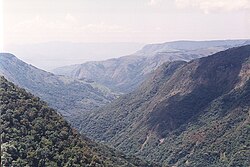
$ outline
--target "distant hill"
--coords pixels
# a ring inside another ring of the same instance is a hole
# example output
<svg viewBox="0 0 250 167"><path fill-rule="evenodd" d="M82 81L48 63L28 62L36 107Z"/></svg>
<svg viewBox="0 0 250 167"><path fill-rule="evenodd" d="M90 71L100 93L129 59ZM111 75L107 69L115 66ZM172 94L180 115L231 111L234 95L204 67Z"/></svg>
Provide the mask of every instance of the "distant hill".
<svg viewBox="0 0 250 167"><path fill-rule="evenodd" d="M14 55L6 53L0 53L0 74L5 76L9 80L33 93L49 103L49 105L56 109L73 124L77 124L77 118L82 112L86 112L108 103L109 103L118 96L107 88L90 80L79 80L68 77L56 75L39 69L20 60L15 57Z"/></svg>
<svg viewBox="0 0 250 167"><path fill-rule="evenodd" d="M141 156L145 158L156 162L160 162L167 166L232 166L248 166L250 163L250 51L250 45L233 48L202 58L188 62L180 61L165 63L157 69L151 77L146 81L136 90L119 98L112 103L92 112L87 116L82 118L81 132L96 140L106 142L123 151Z"/></svg>
<svg viewBox="0 0 250 167"><path fill-rule="evenodd" d="M182 41L168 42L160 44L150 44L145 46L134 54L118 58L106 60L107 61L96 61L83 63L83 64L67 66L58 68L53 70L53 73L58 74L66 75L78 79L87 78L95 81L106 86L115 91L123 92L127 93L132 91L140 85L148 76L151 72L155 70L161 65L165 62L170 61L175 61L179 60L184 61L189 61L198 58L207 56L215 53L232 47L239 46L247 44L250 40L222 40L220 41Z"/></svg>
<svg viewBox="0 0 250 167"><path fill-rule="evenodd" d="M8 82L5 78L1 76L0 81L0 86L1 136L1 166L5 167L14 166L37 166L41 167L46 166L66 166L70 167L77 166L86 166L93 167L98 166L102 167L111 166L127 166L132 167L136 166L143 167L156 166L141 160L133 156L127 156L115 150L96 143L83 136L81 136L59 115L44 102L38 98L27 92L23 89L17 87L12 83Z"/></svg>
<svg viewBox="0 0 250 167"><path fill-rule="evenodd" d="M103 60L115 57L122 55L126 55L131 54L142 48L145 45L141 43L124 42L102 43L94 43L74 42L53 41L47 42L28 44L12 45L5 44L5 50L16 55L21 59L39 68L49 71L55 68L67 65L75 64L84 62L88 61L99 60Z"/></svg>

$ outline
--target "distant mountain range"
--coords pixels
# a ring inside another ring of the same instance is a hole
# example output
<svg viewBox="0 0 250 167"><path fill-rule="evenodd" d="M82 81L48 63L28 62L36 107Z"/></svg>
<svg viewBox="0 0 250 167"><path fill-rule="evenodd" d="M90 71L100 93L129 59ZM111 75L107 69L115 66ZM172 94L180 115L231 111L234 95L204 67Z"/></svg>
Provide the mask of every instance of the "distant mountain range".
<svg viewBox="0 0 250 167"><path fill-rule="evenodd" d="M160 44L152 44L144 46L142 49L131 55L118 58L111 59L103 61L98 61L88 62L81 64L62 67L54 69L52 73L64 75L79 79L83 79L85 78L93 80L115 91L126 93L133 91L136 88L148 77L151 72L155 70L161 65L165 62L170 61L182 60L183 61L189 61L197 58L204 57L229 48L248 44L250 41L248 40L223 40L219 41L182 41L168 42Z"/></svg>
<svg viewBox="0 0 250 167"><path fill-rule="evenodd" d="M28 44L15 45L5 44L5 50L15 55L19 58L26 62L44 70L49 71L55 68L67 65L76 64L80 62L83 62L97 60L103 60L115 57L122 55L128 55L133 53L142 48L145 45L141 43L118 42L108 43L94 43L74 42L53 41L49 42Z"/></svg>
<svg viewBox="0 0 250 167"><path fill-rule="evenodd" d="M165 166L231 166L248 166L250 163L250 56L250 45L238 47L219 52L210 56L193 60L189 62L179 61L165 63L158 68L139 88L132 92L121 97L110 104L93 111L86 116L82 117L81 132L94 139L99 141L106 142L127 153L138 155L146 159L161 163Z"/></svg>
<svg viewBox="0 0 250 167"><path fill-rule="evenodd" d="M73 79L68 77L57 75L41 70L18 59L14 55L6 53L0 53L0 75L4 76L9 80L33 93L49 103L49 105L53 107L58 110L61 114L73 123L77 123L76 119L82 112L86 112L111 102L113 99L117 98L117 94L113 93L107 88L93 81L87 80L81 80Z"/></svg>
<svg viewBox="0 0 250 167"><path fill-rule="evenodd" d="M73 166L86 166L93 167L98 166L102 167L107 166L148 167L159 166L139 159L133 156L129 156L101 144L98 144L79 134L76 130L72 129L67 122L43 101L22 89L9 82L3 77L1 75L0 82L0 100L1 142L1 158L0 160L1 166L31 166L36 167L41 166Z"/></svg>

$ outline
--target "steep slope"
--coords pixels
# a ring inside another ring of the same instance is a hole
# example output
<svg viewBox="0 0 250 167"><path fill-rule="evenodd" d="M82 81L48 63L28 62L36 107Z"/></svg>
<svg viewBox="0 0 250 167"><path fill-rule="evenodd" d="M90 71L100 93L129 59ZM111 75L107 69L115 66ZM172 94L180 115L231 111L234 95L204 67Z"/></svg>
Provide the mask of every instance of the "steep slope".
<svg viewBox="0 0 250 167"><path fill-rule="evenodd" d="M116 94L112 93L109 89L94 82L89 80L82 80L72 79L68 77L55 75L51 73L41 70L18 59L14 55L5 53L0 53L0 74L4 75L7 79L11 81L20 86L25 88L34 94L40 97L44 100L48 102L50 106L57 109L64 116L69 120L74 123L79 114L93 109L108 103L116 98Z"/></svg>
<svg viewBox="0 0 250 167"><path fill-rule="evenodd" d="M192 60L196 58L204 57L229 48L232 47L244 45L249 40L225 40L223 41L182 41L168 42L160 44L153 44L147 45L140 50L134 54L115 59L111 59L104 61L89 62L82 64L63 67L53 70L54 73L59 74L65 75L80 79L83 78L87 78L91 79L108 87L113 90L127 93L130 92L139 86L142 82L152 71L156 69L165 62L170 61L174 61L179 60L184 61L188 61Z"/></svg>
<svg viewBox="0 0 250 167"><path fill-rule="evenodd" d="M166 165L175 166L216 166L220 167L227 166L231 167L240 166L249 166L250 162L250 83L248 79L246 84L242 87L232 91L230 93L226 94L215 100L206 107L199 116L195 117L188 123L173 131L168 135L157 140L157 138L150 144L146 145L141 152L143 156L156 161L161 162Z"/></svg>
<svg viewBox="0 0 250 167"><path fill-rule="evenodd" d="M102 145L96 144L85 137L81 136L73 129L69 125L56 111L48 107L47 104L31 94L9 82L3 77L1 75L0 82L0 90L1 132L1 166L63 166L142 166L153 166L132 156L128 156Z"/></svg>
<svg viewBox="0 0 250 167"><path fill-rule="evenodd" d="M229 49L204 58L194 60L187 63L181 62L166 63L157 70L154 75L137 90L116 100L111 104L91 113L90 115L83 118L82 127L82 132L93 138L101 141L105 141L124 151L140 155L151 160L162 162L166 165L195 166L209 166L212 164L219 166L228 165L234 166L235 163L248 163L250 158L249 149L250 134L249 132L250 96L249 92L250 76L250 45Z"/></svg>

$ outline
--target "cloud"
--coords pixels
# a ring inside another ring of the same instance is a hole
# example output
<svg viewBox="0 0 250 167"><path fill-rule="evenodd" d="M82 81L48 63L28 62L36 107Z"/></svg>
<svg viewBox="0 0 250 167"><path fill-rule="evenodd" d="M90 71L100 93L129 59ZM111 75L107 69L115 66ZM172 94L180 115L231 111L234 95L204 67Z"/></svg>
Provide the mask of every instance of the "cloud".
<svg viewBox="0 0 250 167"><path fill-rule="evenodd" d="M16 43L26 43L33 40L40 42L51 40L75 40L88 39L98 41L96 40L100 38L112 34L120 34L126 32L131 32L132 30L123 26L116 24L110 24L103 22L94 22L90 23L82 22L72 15L71 14L67 14L62 17L58 18L50 18L38 15L32 17L26 20L21 21L14 24L5 31L6 35L6 40L7 42L12 40ZM0 45L2 42L0 39ZM1 44L0 47L1 49Z"/></svg>
<svg viewBox="0 0 250 167"><path fill-rule="evenodd" d="M112 25L106 24L103 22L96 24L92 24L84 25L80 28L82 28L82 30L84 30L95 33L105 33L114 32L112 33L120 32L124 32L128 31L127 29L122 27L118 25L114 25L114 24Z"/></svg>
<svg viewBox="0 0 250 167"><path fill-rule="evenodd" d="M160 3L162 1L160 0L149 0L147 4L147 5L152 6L154 6Z"/></svg>
<svg viewBox="0 0 250 167"><path fill-rule="evenodd" d="M120 32L130 31L128 29L116 24L107 24L103 22L95 23L84 24L80 22L75 17L68 13L69 14L66 14L64 18L60 19L50 19L39 16L39 15L35 16L31 19L20 22L12 26L11 31L16 32L35 32L39 31L46 32L61 32L63 33L72 31L82 33L86 32L99 33Z"/></svg>
<svg viewBox="0 0 250 167"><path fill-rule="evenodd" d="M236 11L241 10L250 9L250 0L175 0L175 3L178 8L197 8L201 10L205 13L210 13L216 11Z"/></svg>
<svg viewBox="0 0 250 167"><path fill-rule="evenodd" d="M71 22L77 22L77 20L74 16L69 13L67 13L65 17L65 20Z"/></svg>

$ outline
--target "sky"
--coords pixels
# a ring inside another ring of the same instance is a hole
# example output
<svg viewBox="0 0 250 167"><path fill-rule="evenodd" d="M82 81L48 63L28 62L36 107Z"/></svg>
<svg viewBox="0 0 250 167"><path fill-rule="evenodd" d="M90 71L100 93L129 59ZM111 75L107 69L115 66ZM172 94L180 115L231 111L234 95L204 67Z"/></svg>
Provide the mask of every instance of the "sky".
<svg viewBox="0 0 250 167"><path fill-rule="evenodd" d="M12 44L21 44L54 41L87 42L123 42L156 43L183 39L192 40L227 39L235 39L250 38L250 0L0 0L1 43L5 45Z"/></svg>
<svg viewBox="0 0 250 167"><path fill-rule="evenodd" d="M56 67L96 60L104 60L110 58L118 57L134 53L138 50L145 44L181 40L205 40L228 39L250 39L250 0L0 0L0 51L13 53L20 59L26 62L46 70L50 70ZM92 47L85 49L88 46Z"/></svg>

